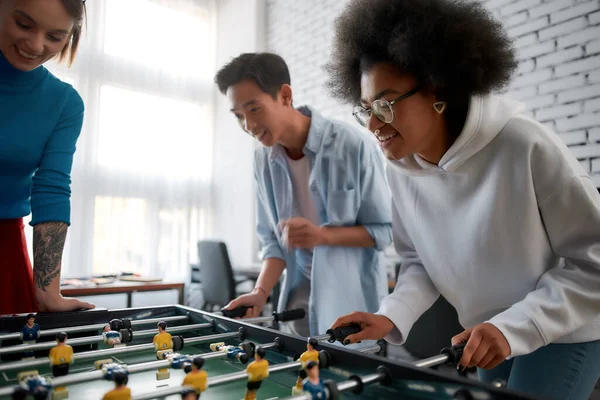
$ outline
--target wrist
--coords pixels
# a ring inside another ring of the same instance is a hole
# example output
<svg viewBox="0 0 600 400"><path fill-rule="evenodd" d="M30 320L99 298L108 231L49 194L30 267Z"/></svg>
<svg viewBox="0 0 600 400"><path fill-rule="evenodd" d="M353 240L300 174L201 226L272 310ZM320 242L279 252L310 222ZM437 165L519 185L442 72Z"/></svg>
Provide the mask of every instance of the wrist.
<svg viewBox="0 0 600 400"><path fill-rule="evenodd" d="M382 328L386 331L386 335L393 331L394 327L395 329L395 325L387 316L380 314L378 315L380 318Z"/></svg>
<svg viewBox="0 0 600 400"><path fill-rule="evenodd" d="M56 293L50 290L50 288L46 288L46 290L43 289L36 286L34 288L34 294L35 296L38 301L42 300L45 302L49 302L53 300L58 299L60 296L60 292L56 292Z"/></svg>
<svg viewBox="0 0 600 400"><path fill-rule="evenodd" d="M266 303L267 299L268 299L268 295L265 289L260 286L255 286L253 290L252 289L252 293L260 295L264 302Z"/></svg>
<svg viewBox="0 0 600 400"><path fill-rule="evenodd" d="M326 246L330 246L331 244L331 234L330 236L331 230L327 227L319 227L320 238L320 242L319 245Z"/></svg>
<svg viewBox="0 0 600 400"><path fill-rule="evenodd" d="M47 290L46 291L36 286L34 290L34 294L38 309L43 312L53 309L55 305L59 302L61 296L60 293L53 293Z"/></svg>

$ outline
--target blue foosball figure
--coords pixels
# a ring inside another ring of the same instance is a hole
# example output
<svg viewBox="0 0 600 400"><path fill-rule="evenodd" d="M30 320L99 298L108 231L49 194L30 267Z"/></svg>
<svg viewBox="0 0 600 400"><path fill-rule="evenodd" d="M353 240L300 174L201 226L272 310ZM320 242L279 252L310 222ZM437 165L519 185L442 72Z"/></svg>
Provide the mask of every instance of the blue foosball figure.
<svg viewBox="0 0 600 400"><path fill-rule="evenodd" d="M33 375L27 377L23 379L13 393L12 398L14 400L23 400L27 398L27 396L32 396L34 400L45 400L48 398L48 394L52 392L52 386L44 377L37 375Z"/></svg>
<svg viewBox="0 0 600 400"><path fill-rule="evenodd" d="M303 391L309 393L312 397L313 400L323 400L327 399L324 382L322 378L320 378L319 373L319 368L317 363L313 361L309 361L306 366L305 369L307 377L303 382Z"/></svg>
<svg viewBox="0 0 600 400"><path fill-rule="evenodd" d="M35 314L31 313L26 316L26 324L22 328L20 332L21 338L23 344L35 344L38 338L39 338L40 330L39 324L35 323ZM23 352L23 358L30 358L34 357L34 352Z"/></svg>
<svg viewBox="0 0 600 400"><path fill-rule="evenodd" d="M244 350L240 346L226 345L223 341L218 343L214 343L210 344L211 351L219 351L227 353L227 358L234 360L237 360L244 364L248 361L248 356Z"/></svg>

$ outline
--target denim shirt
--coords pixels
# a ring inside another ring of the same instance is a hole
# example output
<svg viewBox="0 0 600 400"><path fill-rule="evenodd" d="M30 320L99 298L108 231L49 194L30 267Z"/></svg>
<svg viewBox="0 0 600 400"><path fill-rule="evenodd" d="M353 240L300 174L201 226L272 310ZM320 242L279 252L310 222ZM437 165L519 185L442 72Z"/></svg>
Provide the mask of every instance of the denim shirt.
<svg viewBox="0 0 600 400"><path fill-rule="evenodd" d="M299 107L299 111L311 118L307 141L303 151L311 161L310 189L322 226L363 226L373 238L376 245L370 248L331 246L316 246L313 251L308 317L311 335L324 334L337 317L354 311L377 312L381 300L387 293L387 275L385 266L381 259L383 250L392 243L391 208L391 197L385 176L382 154L377 145L362 132L341 122L327 120L310 107ZM293 201L292 182L284 148L277 144L272 147L261 147L256 149L254 163L257 202L257 231L261 247L263 259L278 258L286 261L286 269L278 307L280 311L285 308L296 274L301 274L301 267L296 265L295 252L285 248L278 222L292 217Z"/></svg>

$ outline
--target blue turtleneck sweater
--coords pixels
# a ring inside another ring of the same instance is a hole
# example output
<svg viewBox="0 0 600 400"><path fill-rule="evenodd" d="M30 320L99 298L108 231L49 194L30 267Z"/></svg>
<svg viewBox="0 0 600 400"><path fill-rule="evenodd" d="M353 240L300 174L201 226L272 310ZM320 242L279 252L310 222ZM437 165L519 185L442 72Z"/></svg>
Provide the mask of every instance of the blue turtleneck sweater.
<svg viewBox="0 0 600 400"><path fill-rule="evenodd" d="M81 98L74 88L58 79L42 66L30 72L23 72L13 67L0 51L0 219L20 218L32 213L31 225L52 221L64 222L70 225L70 175L76 143L83 123L84 106Z"/></svg>

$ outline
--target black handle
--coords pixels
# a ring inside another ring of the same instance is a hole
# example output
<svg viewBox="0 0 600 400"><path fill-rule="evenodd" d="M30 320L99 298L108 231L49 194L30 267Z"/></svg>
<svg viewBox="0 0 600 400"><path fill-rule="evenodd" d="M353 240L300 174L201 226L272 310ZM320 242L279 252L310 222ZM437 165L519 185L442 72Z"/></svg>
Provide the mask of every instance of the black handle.
<svg viewBox="0 0 600 400"><path fill-rule="evenodd" d="M251 307L247 306L242 306L232 310L228 310L222 309L221 312L224 317L233 318L240 318L246 315L247 310Z"/></svg>
<svg viewBox="0 0 600 400"><path fill-rule="evenodd" d="M330 335L330 339L327 340L331 343L333 343L336 341L343 343L347 336L357 333L361 331L360 325L356 324L352 324L350 325L344 326L333 329L329 329L326 333Z"/></svg>
<svg viewBox="0 0 600 400"><path fill-rule="evenodd" d="M448 356L448 362L455 364L457 364L460 360L463 354L464 346L465 348L466 343L462 343L446 348L442 349L440 353Z"/></svg>
<svg viewBox="0 0 600 400"><path fill-rule="evenodd" d="M281 313L273 312L274 321L279 322L283 322L295 320L299 320L305 318L306 314L305 310L301 308L297 308L299 309L285 310Z"/></svg>

